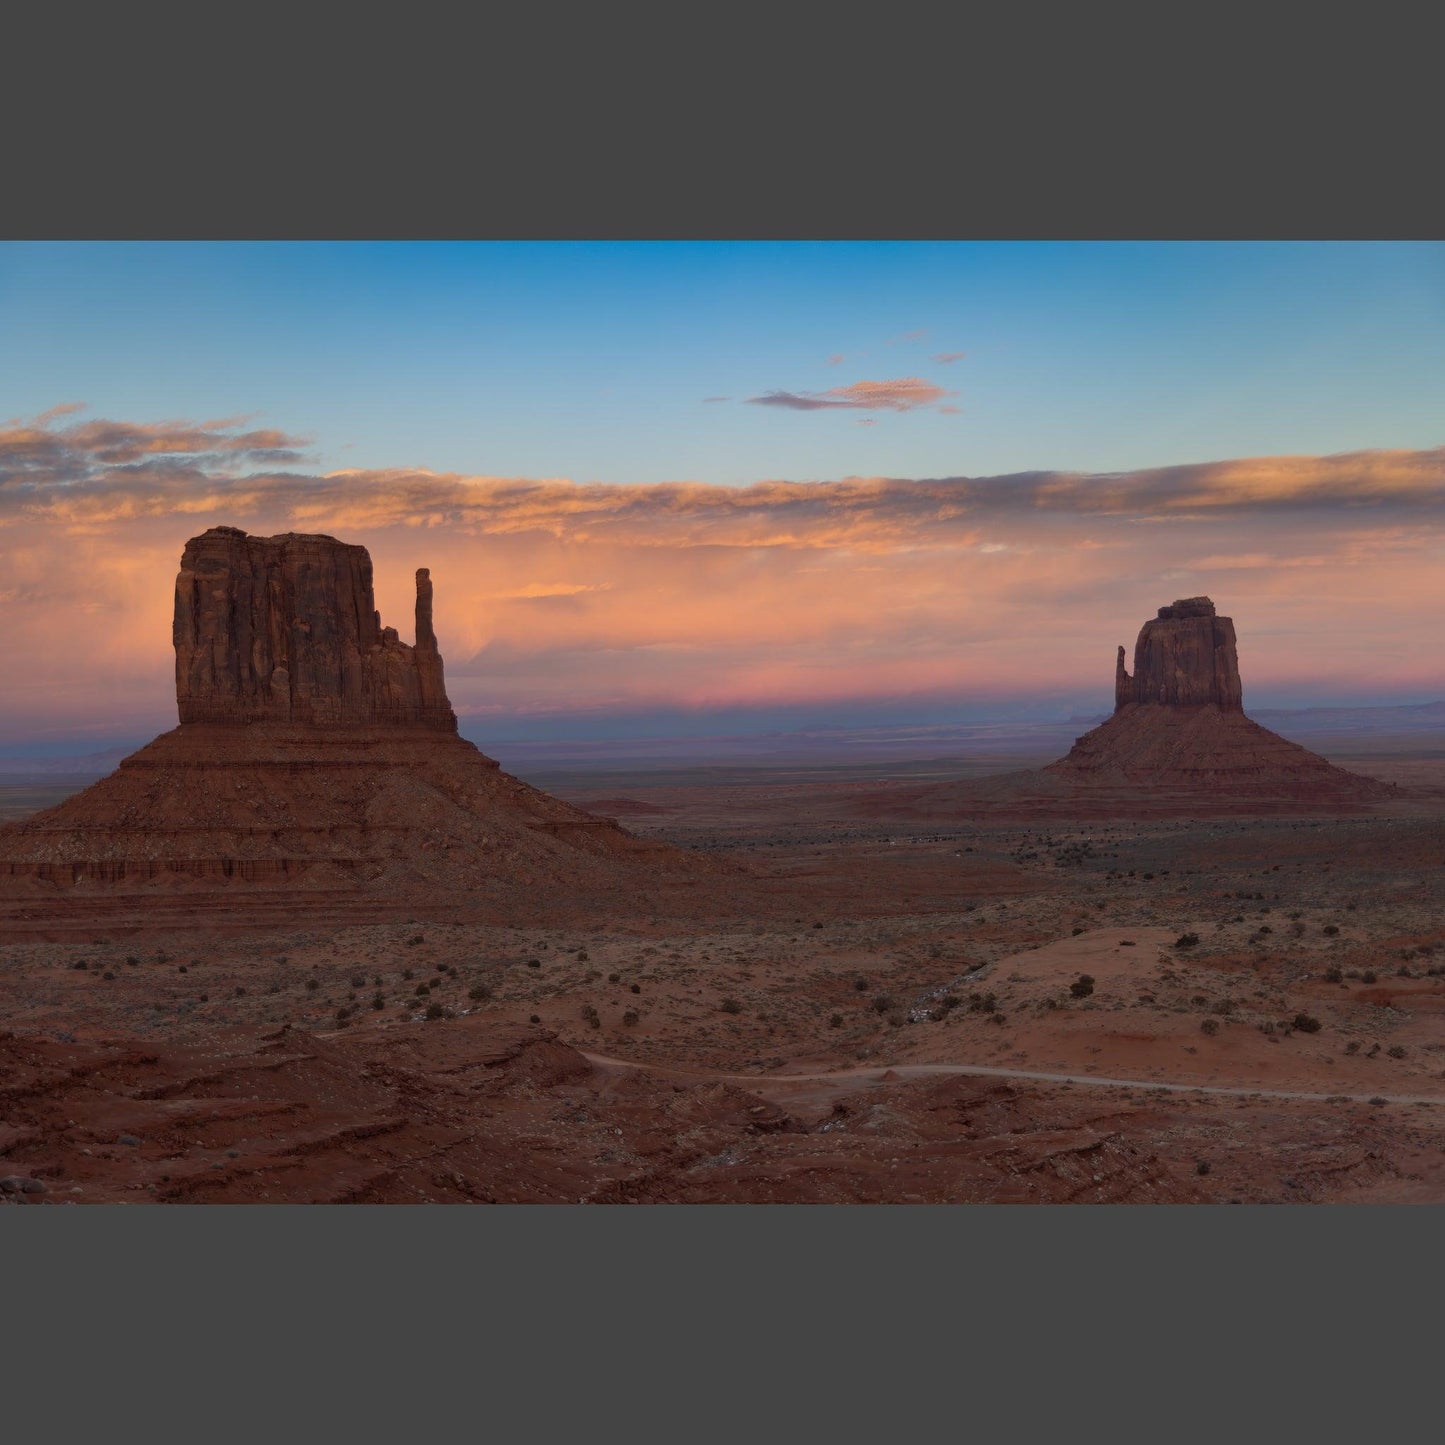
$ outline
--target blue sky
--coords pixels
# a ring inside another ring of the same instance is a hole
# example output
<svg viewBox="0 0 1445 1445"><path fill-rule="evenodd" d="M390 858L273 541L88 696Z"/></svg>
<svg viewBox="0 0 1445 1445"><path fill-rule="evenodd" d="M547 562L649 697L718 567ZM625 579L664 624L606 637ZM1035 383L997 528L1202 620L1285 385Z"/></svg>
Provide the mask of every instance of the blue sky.
<svg viewBox="0 0 1445 1445"><path fill-rule="evenodd" d="M213 525L332 533L371 550L381 613L405 633L418 565L432 568L449 693L476 740L1075 715L1110 705L1115 653L1164 602L1206 593L1237 623L1247 706L1422 701L1445 696L1440 624L1445 541L1445 243L569 243L529 244L0 243L0 745L99 746L102 737L151 735L175 719L170 586L186 539Z"/></svg>
<svg viewBox="0 0 1445 1445"><path fill-rule="evenodd" d="M0 404L8 417L80 400L96 415L137 421L253 415L258 423L316 439L309 458L316 469L394 467L622 483L692 480L730 486L777 478L985 475L1040 469L1111 471L1228 457L1438 446L1445 437L1445 245L1418 243L662 243L11 243L0 246ZM817 395L861 382L913 377L956 396L908 412L753 405L746 399L773 391Z"/></svg>

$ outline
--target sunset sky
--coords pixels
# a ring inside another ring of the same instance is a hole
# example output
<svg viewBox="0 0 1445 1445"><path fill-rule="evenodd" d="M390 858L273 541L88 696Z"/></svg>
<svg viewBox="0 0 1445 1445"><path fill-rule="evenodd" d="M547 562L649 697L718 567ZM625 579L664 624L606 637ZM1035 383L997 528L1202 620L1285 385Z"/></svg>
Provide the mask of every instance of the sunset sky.
<svg viewBox="0 0 1445 1445"><path fill-rule="evenodd" d="M1066 716L1111 705L1114 652L1162 602L1203 592L1236 621L1247 706L1445 698L1445 245L1418 243L827 243L0 244L0 749L95 750L173 726L172 585L185 539L211 526L327 532L372 550L383 619L411 638L411 572L430 566L449 692L473 739L744 731L809 725Z"/></svg>

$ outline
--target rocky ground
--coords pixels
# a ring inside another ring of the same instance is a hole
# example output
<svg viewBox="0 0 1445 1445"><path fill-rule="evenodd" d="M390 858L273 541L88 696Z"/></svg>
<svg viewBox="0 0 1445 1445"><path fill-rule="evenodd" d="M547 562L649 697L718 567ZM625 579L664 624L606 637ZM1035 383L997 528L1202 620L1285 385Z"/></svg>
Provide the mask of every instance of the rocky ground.
<svg viewBox="0 0 1445 1445"><path fill-rule="evenodd" d="M1068 819L889 816L886 785L819 782L770 787L766 774L682 787L599 778L568 801L620 817L639 837L686 846L717 866L598 900L521 894L481 916L464 893L382 901L347 918L291 890L246 885L197 903L136 896L90 912L30 896L0 916L0 1198L12 1202L195 1200L1405 1201L1445 1199L1445 763L1400 757L1373 770L1413 789L1405 802L1350 816Z"/></svg>

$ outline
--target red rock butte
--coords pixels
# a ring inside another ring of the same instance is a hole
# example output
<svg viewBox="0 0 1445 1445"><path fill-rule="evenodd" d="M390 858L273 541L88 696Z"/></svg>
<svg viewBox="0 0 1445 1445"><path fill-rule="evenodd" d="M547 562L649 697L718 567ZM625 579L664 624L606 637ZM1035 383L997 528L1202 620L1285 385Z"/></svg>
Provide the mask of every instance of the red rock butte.
<svg viewBox="0 0 1445 1445"><path fill-rule="evenodd" d="M456 732L456 717L446 697L442 665L432 621L432 586L427 568L416 571L415 647L401 642L396 628L384 627L375 608L371 561L365 548L322 535L290 533L269 538L253 537L233 527L216 527L187 542L176 582L173 633L180 723L291 722L324 726L395 722Z"/></svg>
<svg viewBox="0 0 1445 1445"><path fill-rule="evenodd" d="M415 645L383 625L374 602L371 562L365 548L317 534L253 537L234 527L215 527L186 543L176 583L173 633L179 725L122 761L115 772L51 809L0 829L0 890L12 901L6 916L28 916L20 902L145 895L147 910L160 905L157 890L193 912L200 895L252 896L248 918L265 913L254 893L270 895L281 923L334 899L347 913L406 910L420 902L498 918L536 911L555 898L574 902L718 871L709 859L632 836L611 819L584 812L511 776L458 734L432 622L432 584L427 568L417 570Z"/></svg>
<svg viewBox="0 0 1445 1445"><path fill-rule="evenodd" d="M1240 804L1362 805L1396 795L1394 786L1344 770L1245 716L1233 620L1218 615L1210 597L1193 597L1162 607L1141 629L1135 644L1132 675L1125 669L1125 648L1118 647L1115 674L1115 712L1106 722L1078 739L1067 756L1043 771L1075 785L1177 795L1186 806L1191 798L1212 801L1236 810Z"/></svg>
<svg viewBox="0 0 1445 1445"><path fill-rule="evenodd" d="M1234 623L1218 615L1209 597L1194 597L1165 606L1141 628L1135 647L1132 675L1125 667L1125 648L1118 647L1115 670L1115 711L1104 723L1077 739L1067 756L1040 769L906 787L864 788L839 798L836 809L845 815L956 822L971 819L1138 819L1180 817L1359 813L1401 800L1401 790L1393 784L1352 773L1264 728L1244 714Z"/></svg>

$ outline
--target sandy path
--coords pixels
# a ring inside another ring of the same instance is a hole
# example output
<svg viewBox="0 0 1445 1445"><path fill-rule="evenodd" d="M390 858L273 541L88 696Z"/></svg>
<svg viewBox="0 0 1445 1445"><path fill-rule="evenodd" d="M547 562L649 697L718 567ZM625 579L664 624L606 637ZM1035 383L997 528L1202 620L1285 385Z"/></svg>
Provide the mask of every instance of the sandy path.
<svg viewBox="0 0 1445 1445"><path fill-rule="evenodd" d="M739 1083L756 1089L769 1085L857 1081L867 1083L880 1083L940 1075L972 1075L1152 1091L1327 1102L1367 1103L1376 1097L1395 1104L1445 1105L1445 1098L1406 1095L1326 1093L1229 1086L1165 1082L961 1064L905 1064L870 1066L829 1072L761 1075L755 1074L699 1073L666 1066L655 1066L582 1051L588 1061L603 1067L637 1070L697 1081Z"/></svg>

